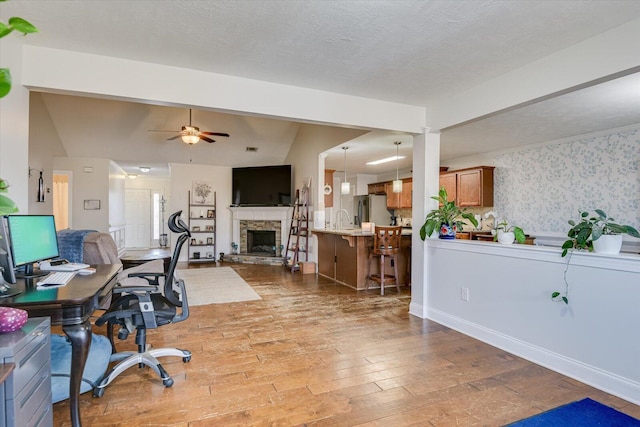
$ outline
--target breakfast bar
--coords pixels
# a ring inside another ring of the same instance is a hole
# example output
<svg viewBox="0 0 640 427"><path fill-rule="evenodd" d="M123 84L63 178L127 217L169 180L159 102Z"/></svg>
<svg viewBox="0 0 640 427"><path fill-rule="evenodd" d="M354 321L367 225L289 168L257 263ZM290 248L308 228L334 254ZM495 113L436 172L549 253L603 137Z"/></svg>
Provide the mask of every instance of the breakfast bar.
<svg viewBox="0 0 640 427"><path fill-rule="evenodd" d="M369 254L373 245L373 232L364 231L360 229L340 230L327 230L317 229L312 231L318 238L318 274L339 283L357 290L370 289L368 274L379 272L379 267L375 259L369 262ZM410 285L410 279L409 263L411 248L411 229L403 229L402 233L400 254L397 256L400 285ZM392 270L391 261L387 258L385 270ZM380 287L376 284L372 284L371 288Z"/></svg>

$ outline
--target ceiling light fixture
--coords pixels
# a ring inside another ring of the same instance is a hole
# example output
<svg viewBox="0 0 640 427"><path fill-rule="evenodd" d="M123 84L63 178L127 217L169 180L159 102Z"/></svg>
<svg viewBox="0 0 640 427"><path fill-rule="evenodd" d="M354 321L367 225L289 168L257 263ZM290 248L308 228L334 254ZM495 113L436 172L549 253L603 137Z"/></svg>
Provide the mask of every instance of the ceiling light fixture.
<svg viewBox="0 0 640 427"><path fill-rule="evenodd" d="M190 145L193 145L199 142L200 138L199 133L199 128L192 126L183 126L182 132L185 133L181 137L182 141Z"/></svg>
<svg viewBox="0 0 640 427"><path fill-rule="evenodd" d="M151 168L147 166L143 166L139 167L139 170L144 173L146 173L150 172Z"/></svg>
<svg viewBox="0 0 640 427"><path fill-rule="evenodd" d="M137 174L127 174L127 177L131 179L133 179L137 178Z"/></svg>
<svg viewBox="0 0 640 427"><path fill-rule="evenodd" d="M367 161L366 165L376 165L388 162L405 158L405 156L396 156L398 155L374 161L368 162Z"/></svg>
<svg viewBox="0 0 640 427"><path fill-rule="evenodd" d="M346 154L349 147L345 146L341 148L344 150L344 182L341 183L341 194L346 195L346 194L350 194L350 184L347 180L347 175L346 158Z"/></svg>
<svg viewBox="0 0 640 427"><path fill-rule="evenodd" d="M401 193L402 191L402 182L399 178L398 167L398 161L399 157L398 154L399 146L401 143L401 141L395 141L394 143L396 146L396 178L397 179L392 182L392 191L395 193Z"/></svg>

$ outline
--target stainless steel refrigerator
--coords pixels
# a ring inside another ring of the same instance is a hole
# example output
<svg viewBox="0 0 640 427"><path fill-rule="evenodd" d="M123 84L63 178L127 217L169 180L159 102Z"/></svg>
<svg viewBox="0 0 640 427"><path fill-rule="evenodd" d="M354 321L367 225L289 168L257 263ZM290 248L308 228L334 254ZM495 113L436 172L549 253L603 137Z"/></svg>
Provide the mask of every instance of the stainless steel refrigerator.
<svg viewBox="0 0 640 427"><path fill-rule="evenodd" d="M386 226L390 225L391 219L391 214L387 208L386 195L367 195L365 196L356 196L354 199L354 206L353 210L355 213L356 225L359 226L364 222L372 222L376 224Z"/></svg>

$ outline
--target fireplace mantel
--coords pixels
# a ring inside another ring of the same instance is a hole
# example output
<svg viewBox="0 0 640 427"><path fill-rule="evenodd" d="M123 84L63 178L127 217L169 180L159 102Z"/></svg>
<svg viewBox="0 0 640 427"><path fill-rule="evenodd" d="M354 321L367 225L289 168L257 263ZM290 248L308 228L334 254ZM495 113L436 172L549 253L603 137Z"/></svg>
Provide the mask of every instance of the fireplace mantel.
<svg viewBox="0 0 640 427"><path fill-rule="evenodd" d="M281 227L281 235L283 240L289 234L290 220L293 207L284 207L281 206L277 207L228 207L232 215L232 241L236 243L240 241L240 220L259 221L280 221ZM285 244L286 240L282 243Z"/></svg>

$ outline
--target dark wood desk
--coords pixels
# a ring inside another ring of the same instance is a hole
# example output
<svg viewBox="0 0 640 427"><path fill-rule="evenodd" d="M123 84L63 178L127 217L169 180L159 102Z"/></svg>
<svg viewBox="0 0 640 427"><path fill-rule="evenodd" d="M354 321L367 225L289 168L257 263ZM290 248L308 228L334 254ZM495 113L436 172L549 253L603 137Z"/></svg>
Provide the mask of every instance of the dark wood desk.
<svg viewBox="0 0 640 427"><path fill-rule="evenodd" d="M61 325L64 332L70 338L72 345L72 355L70 385L70 413L72 425L76 427L81 427L81 421L79 407L79 400L81 381L91 342L91 329L90 316L110 294L116 283L116 276L122 268L121 264L93 265L97 270L95 274L85 276L76 275L66 286L43 290L36 289L36 279L19 279L15 286L23 290L21 294L8 298L0 299L0 305L24 309L29 313L29 317L51 317L51 325Z"/></svg>

